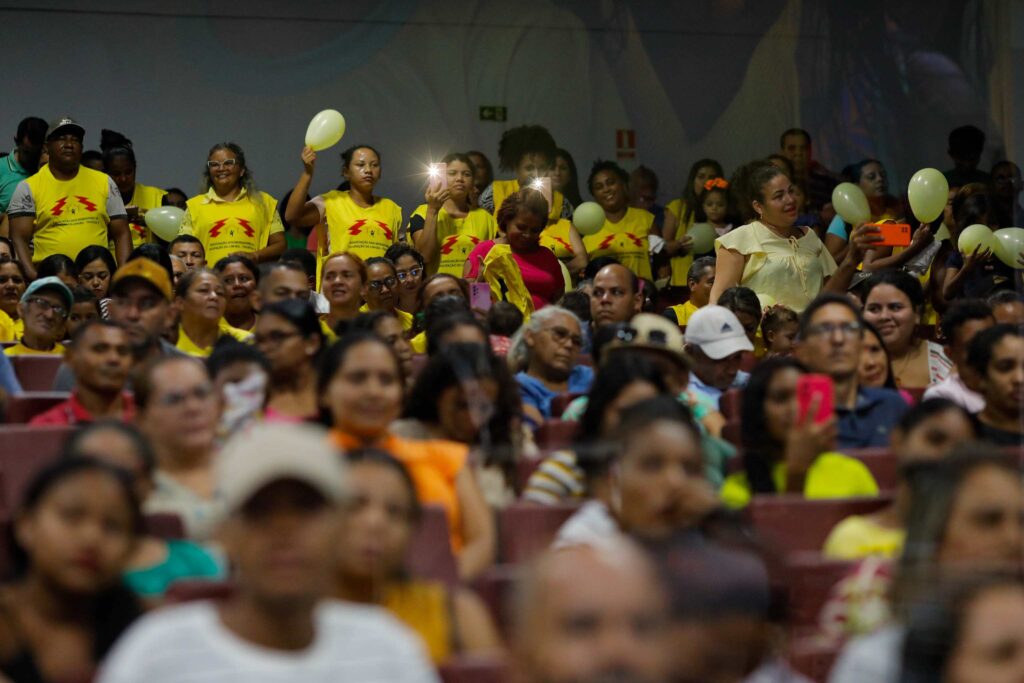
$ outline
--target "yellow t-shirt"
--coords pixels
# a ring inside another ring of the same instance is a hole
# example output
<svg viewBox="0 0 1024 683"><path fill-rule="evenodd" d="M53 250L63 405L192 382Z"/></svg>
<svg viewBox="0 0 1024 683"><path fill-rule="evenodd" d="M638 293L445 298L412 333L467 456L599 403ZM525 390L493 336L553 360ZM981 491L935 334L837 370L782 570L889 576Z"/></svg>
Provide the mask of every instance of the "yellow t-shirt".
<svg viewBox="0 0 1024 683"><path fill-rule="evenodd" d="M700 309L691 301L689 300L683 304L671 306L669 310L673 311L676 317L677 323L680 327L684 327L688 325L688 321L693 314Z"/></svg>
<svg viewBox="0 0 1024 683"><path fill-rule="evenodd" d="M729 249L747 257L739 284L751 289L757 294L765 294L773 297L777 303L785 305L799 313L819 294L827 278L835 272L837 267L831 255L812 229L805 228L802 237L788 240L777 235L758 220L734 230L715 240L716 249Z"/></svg>
<svg viewBox="0 0 1024 683"><path fill-rule="evenodd" d="M260 192L261 206L251 201L245 188L234 201L224 201L212 188L206 193L188 199L185 217L179 233L192 235L199 239L203 246L207 263L212 267L221 259L237 252L254 252L267 246L271 234L283 233L284 228L277 210L277 200L265 192Z"/></svg>
<svg viewBox="0 0 1024 683"><path fill-rule="evenodd" d="M432 661L436 664L443 664L452 654L452 638L448 590L443 584L429 581L411 580L401 582L387 588L384 593L383 606L421 638Z"/></svg>
<svg viewBox="0 0 1024 683"><path fill-rule="evenodd" d="M414 353L419 354L426 354L427 350L427 341L426 332L422 331L410 339L410 344Z"/></svg>
<svg viewBox="0 0 1024 683"><path fill-rule="evenodd" d="M497 180L493 181L492 186L494 209L493 214L496 217L505 199L514 194L520 190L520 185L517 179L511 180ZM556 222L561 219L564 200L563 194L553 189L552 194L552 205L549 212L548 221L550 223Z"/></svg>
<svg viewBox="0 0 1024 683"><path fill-rule="evenodd" d="M61 343L57 342L52 350L46 351L41 351L27 347L19 341L17 344L4 349L4 353L9 356L28 355L63 355L65 351L64 347Z"/></svg>
<svg viewBox="0 0 1024 683"><path fill-rule="evenodd" d="M901 554L906 534L905 529L894 529L882 526L866 516L854 515L843 520L832 529L823 547L823 552L827 557L846 560L859 559L870 556L893 558Z"/></svg>
<svg viewBox="0 0 1024 683"><path fill-rule="evenodd" d="M162 189L136 183L131 201L129 205L138 207L143 212L160 207L166 191ZM145 226L129 221L129 226L131 233L133 249L146 243L154 242L151 230Z"/></svg>
<svg viewBox="0 0 1024 683"><path fill-rule="evenodd" d="M401 207L388 198L376 198L372 206L365 208L359 206L352 200L348 191L335 190L319 196L314 201L326 222L328 244L325 254L340 252L354 253L363 259L382 256L390 246L396 242L402 223Z"/></svg>
<svg viewBox="0 0 1024 683"><path fill-rule="evenodd" d="M584 245L591 260L605 255L615 257L623 265L640 277L648 280L652 279L649 254L648 237L652 229L654 216L646 210L630 207L619 223L611 223L607 219L599 232L583 237Z"/></svg>
<svg viewBox="0 0 1024 683"><path fill-rule="evenodd" d="M329 325L326 318L321 317L320 322L321 332L326 343L329 344L337 341L337 335Z"/></svg>
<svg viewBox="0 0 1024 683"><path fill-rule="evenodd" d="M686 287L688 272L694 258L692 252L684 255L671 258L670 262L671 270L670 285L676 287ZM679 241L693 224L695 219L695 214L691 214L684 223L683 218L686 208L686 202L681 197L672 201L665 207L665 211L674 215L678 221L674 239Z"/></svg>
<svg viewBox="0 0 1024 683"><path fill-rule="evenodd" d="M878 486L867 467L858 460L835 452L828 452L818 456L811 465L805 477L804 498L817 499L877 496L879 492ZM734 508L742 508L749 504L752 495L746 473L734 473L727 477L721 489L722 500L728 506ZM784 491L786 482L785 463L776 463L771 474L777 491Z"/></svg>
<svg viewBox="0 0 1024 683"><path fill-rule="evenodd" d="M23 332L19 333L16 322L4 311L0 310L0 342L7 342L14 341L20 337Z"/></svg>
<svg viewBox="0 0 1024 683"><path fill-rule="evenodd" d="M480 208L471 209L465 217L457 218L451 215L442 207L438 212L436 235L438 246L438 263L430 265L429 274L446 273L461 278L464 264L468 256L480 242L493 239L498 235L497 223L493 215ZM414 223L421 226L426 217L427 205L423 204L416 208L411 217L409 234L413 236L412 228Z"/></svg>
<svg viewBox="0 0 1024 683"><path fill-rule="evenodd" d="M401 324L404 331L408 332L414 326L414 315L396 308L391 312L398 320ZM370 311L368 304L364 304L359 308L360 312L365 313Z"/></svg>
<svg viewBox="0 0 1024 683"><path fill-rule="evenodd" d="M179 325L179 332L176 347L179 351L192 356L201 357L208 357L212 351L212 347L200 347L187 336L183 327ZM252 333L234 327L230 325L223 319L219 323L220 336L230 336L239 341L247 343L251 343L252 339Z"/></svg>
<svg viewBox="0 0 1024 683"><path fill-rule="evenodd" d="M37 263L54 254L63 254L74 260L81 250L91 245L108 246L108 228L111 218L124 217L123 206L112 180L105 174L82 166L75 177L64 182L54 177L48 165L44 167L25 181L31 192L35 210L35 222L33 262ZM12 203L11 216L18 216ZM117 215L111 216L108 212L116 209Z"/></svg>
<svg viewBox="0 0 1024 683"><path fill-rule="evenodd" d="M570 238L571 221L568 219L560 219L556 222L548 225L542 233L540 240L540 245L551 250L559 260L571 260L575 255Z"/></svg>

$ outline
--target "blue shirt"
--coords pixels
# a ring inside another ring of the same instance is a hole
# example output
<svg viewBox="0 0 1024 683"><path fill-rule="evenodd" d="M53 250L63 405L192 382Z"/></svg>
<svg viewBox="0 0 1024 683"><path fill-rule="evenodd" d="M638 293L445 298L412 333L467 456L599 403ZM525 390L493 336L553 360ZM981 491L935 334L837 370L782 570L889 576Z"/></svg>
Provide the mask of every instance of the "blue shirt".
<svg viewBox="0 0 1024 683"><path fill-rule="evenodd" d="M704 384L695 373L691 372L689 376L689 389L699 397L705 399L713 406L715 410L719 410L719 403L721 395L728 389L741 388L745 387L750 377L749 373L739 370L731 385L725 390L723 390Z"/></svg>
<svg viewBox="0 0 1024 683"><path fill-rule="evenodd" d="M22 393L22 388L16 375L9 357L6 354L0 353L0 388L7 392L8 395L16 395Z"/></svg>
<svg viewBox="0 0 1024 683"><path fill-rule="evenodd" d="M521 397L524 404L535 407L545 418L551 418L551 401L560 394L547 388L540 380L529 375L525 372L521 372L516 375L516 379L519 384ZM590 366L578 365L573 368L568 380L568 393L584 393L588 392L595 376L593 370Z"/></svg>
<svg viewBox="0 0 1024 683"><path fill-rule="evenodd" d="M889 433L900 420L909 407L897 391L891 389L859 387L855 405L852 409L837 406L838 432L837 446L839 450L889 446Z"/></svg>
<svg viewBox="0 0 1024 683"><path fill-rule="evenodd" d="M19 163L16 156L16 152L12 151L10 154L0 160L0 213L6 213L9 204L15 189L19 183L30 175Z"/></svg>
<svg viewBox="0 0 1024 683"><path fill-rule="evenodd" d="M827 234L832 234L839 237L845 241L849 241L849 226L837 214L830 223L827 230Z"/></svg>

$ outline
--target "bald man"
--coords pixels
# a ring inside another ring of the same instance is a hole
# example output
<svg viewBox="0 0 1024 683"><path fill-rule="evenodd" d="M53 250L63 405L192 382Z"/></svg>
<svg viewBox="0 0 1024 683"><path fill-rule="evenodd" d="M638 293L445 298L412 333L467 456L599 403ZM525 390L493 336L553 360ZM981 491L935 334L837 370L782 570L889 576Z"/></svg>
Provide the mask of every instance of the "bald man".
<svg viewBox="0 0 1024 683"><path fill-rule="evenodd" d="M594 277L591 298L591 318L595 329L602 326L622 322L627 322L642 309L642 298L638 277L625 266L615 263L601 268Z"/></svg>
<svg viewBox="0 0 1024 683"><path fill-rule="evenodd" d="M541 558L525 580L519 598L513 645L517 680L527 683L586 683L592 681L628 681L632 683L655 683L668 680L669 662L667 604L655 571L648 559L629 540L595 547L577 546L551 552Z"/></svg>

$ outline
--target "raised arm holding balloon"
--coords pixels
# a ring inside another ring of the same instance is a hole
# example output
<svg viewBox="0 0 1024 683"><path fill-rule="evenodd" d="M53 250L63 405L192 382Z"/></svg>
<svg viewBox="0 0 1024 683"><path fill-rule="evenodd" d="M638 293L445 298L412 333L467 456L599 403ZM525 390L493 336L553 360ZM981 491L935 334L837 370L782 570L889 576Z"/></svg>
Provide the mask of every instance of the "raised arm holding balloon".
<svg viewBox="0 0 1024 683"><path fill-rule="evenodd" d="M833 190L832 202L837 214L829 225L825 238L825 244L837 263L842 262L846 255L851 227L863 223L885 219L896 218L900 213L897 200L888 193L888 184L886 171L880 162L874 159L866 159L845 168L843 173L850 181L841 183Z"/></svg>

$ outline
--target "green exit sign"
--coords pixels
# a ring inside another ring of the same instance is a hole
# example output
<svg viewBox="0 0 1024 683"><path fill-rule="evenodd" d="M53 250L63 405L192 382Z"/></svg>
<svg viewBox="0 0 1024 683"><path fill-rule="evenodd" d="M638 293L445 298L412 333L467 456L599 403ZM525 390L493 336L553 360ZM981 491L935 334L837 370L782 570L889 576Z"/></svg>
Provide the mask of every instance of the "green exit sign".
<svg viewBox="0 0 1024 683"><path fill-rule="evenodd" d="M504 106L480 106L479 111L479 117L481 121L486 121L505 122L507 119L507 108Z"/></svg>

